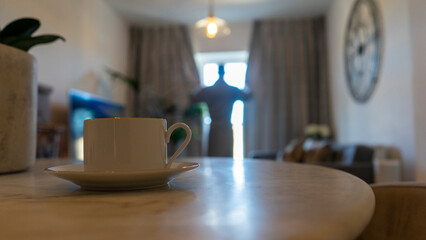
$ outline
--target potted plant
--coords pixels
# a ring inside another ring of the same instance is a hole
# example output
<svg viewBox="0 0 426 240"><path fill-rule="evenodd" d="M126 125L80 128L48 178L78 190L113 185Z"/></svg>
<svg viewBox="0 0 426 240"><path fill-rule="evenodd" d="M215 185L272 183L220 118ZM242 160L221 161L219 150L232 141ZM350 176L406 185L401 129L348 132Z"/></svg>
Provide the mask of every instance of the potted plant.
<svg viewBox="0 0 426 240"><path fill-rule="evenodd" d="M162 118L166 118L169 114L173 115L176 110L176 104L169 104L162 98L151 93L148 86L146 90L142 93L145 97L145 101L149 102L150 116L155 117ZM112 69L107 67L106 70L112 80L119 80L127 84L133 90L136 95L139 93L140 88L140 84L138 79L129 77L124 74ZM186 131L181 128L177 128L172 134L170 140L171 144L175 144L185 139L186 135ZM198 104L189 107L184 114L184 118L192 115L196 115L204 109L197 107L199 106L203 106ZM137 107L137 104L134 106Z"/></svg>
<svg viewBox="0 0 426 240"><path fill-rule="evenodd" d="M31 18L22 18L12 22L0 30L0 173L14 172L24 170L32 166L35 159L36 133L37 95L37 69L35 57L27 53L29 49L36 45L50 43L58 39L64 40L63 37L56 35L49 35L31 36L40 26L39 20Z"/></svg>

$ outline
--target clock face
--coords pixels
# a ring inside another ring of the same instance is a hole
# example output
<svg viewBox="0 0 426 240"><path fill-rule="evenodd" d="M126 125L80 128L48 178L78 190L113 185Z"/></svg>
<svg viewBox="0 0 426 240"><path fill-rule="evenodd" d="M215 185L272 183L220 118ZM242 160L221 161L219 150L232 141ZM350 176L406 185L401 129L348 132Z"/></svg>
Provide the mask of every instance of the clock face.
<svg viewBox="0 0 426 240"><path fill-rule="evenodd" d="M380 68L381 54L381 25L379 19L379 15L377 7L373 0L357 0L353 7L346 30L344 56L345 54L345 68L348 85L351 93L355 99L360 102L364 102L368 100L372 93L376 84Z"/></svg>

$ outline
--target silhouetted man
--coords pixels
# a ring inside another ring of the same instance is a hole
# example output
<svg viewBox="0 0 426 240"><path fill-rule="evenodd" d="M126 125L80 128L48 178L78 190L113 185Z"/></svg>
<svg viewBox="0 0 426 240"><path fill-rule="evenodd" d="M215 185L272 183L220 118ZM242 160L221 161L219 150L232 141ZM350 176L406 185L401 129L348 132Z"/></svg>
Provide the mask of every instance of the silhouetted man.
<svg viewBox="0 0 426 240"><path fill-rule="evenodd" d="M213 86L202 89L193 96L193 101L198 102L206 102L208 106L210 115L212 121L210 127L208 154L210 156L220 156L227 157L232 156L233 150L233 135L231 119L233 104L236 100L244 100L249 98L250 94L244 92L235 87L229 86L224 80L224 65L219 65L219 78Z"/></svg>

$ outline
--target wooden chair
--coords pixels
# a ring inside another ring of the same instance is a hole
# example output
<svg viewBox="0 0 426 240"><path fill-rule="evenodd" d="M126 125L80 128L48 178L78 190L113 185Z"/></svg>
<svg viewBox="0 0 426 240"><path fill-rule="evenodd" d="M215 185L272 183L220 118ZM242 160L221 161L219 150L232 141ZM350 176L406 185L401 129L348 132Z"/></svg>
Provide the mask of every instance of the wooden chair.
<svg viewBox="0 0 426 240"><path fill-rule="evenodd" d="M374 214L369 224L359 238L362 240L393 240L397 239L404 240L426 240L426 183L405 182L405 183L372 185L376 200L376 206Z"/></svg>

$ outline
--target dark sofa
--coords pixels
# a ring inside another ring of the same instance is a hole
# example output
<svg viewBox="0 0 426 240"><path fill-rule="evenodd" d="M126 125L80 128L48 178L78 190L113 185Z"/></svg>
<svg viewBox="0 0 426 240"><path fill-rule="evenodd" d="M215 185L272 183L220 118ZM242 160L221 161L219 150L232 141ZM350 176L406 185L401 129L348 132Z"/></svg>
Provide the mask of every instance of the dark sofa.
<svg viewBox="0 0 426 240"><path fill-rule="evenodd" d="M373 165L374 153L374 149L369 146L353 144L339 144L329 141L317 141L309 139L300 139L292 142L280 153L261 151L251 152L248 157L262 159L268 159L289 162L312 164L338 169L347 172L356 176L368 183L374 183L374 169Z"/></svg>

